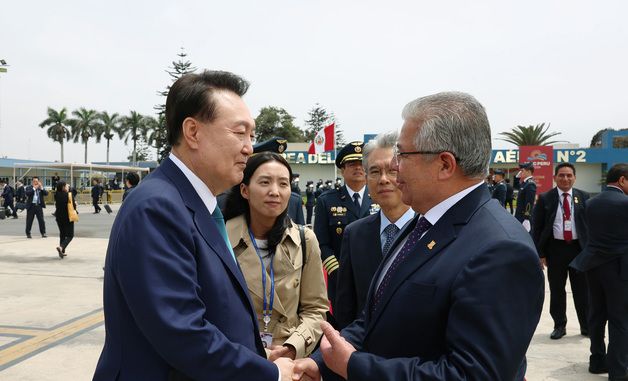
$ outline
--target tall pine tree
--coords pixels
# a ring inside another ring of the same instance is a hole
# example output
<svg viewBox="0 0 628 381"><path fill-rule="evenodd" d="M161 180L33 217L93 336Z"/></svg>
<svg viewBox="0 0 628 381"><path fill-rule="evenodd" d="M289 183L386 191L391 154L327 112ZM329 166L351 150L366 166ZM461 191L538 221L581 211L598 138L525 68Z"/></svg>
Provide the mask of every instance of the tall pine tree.
<svg viewBox="0 0 628 381"><path fill-rule="evenodd" d="M343 132L340 128L338 121L333 112L328 113L327 110L316 103L312 109L308 113L308 118L305 122L305 138L307 142L311 142L319 131L333 122L335 124L336 146L339 151L346 143Z"/></svg>
<svg viewBox="0 0 628 381"><path fill-rule="evenodd" d="M154 138L151 142L159 153L158 160L160 162L167 157L171 149L171 147L167 140L167 131L165 123L165 109L166 107L165 102L163 104L159 104L153 107L157 112L158 118L156 119L157 123L153 124L152 129L154 130L152 134ZM182 76L186 74L195 72L197 70L187 58L187 54L182 46L181 51L177 54L178 60L172 62L172 66L165 70L171 78L171 84L173 83ZM168 85L165 91L158 91L158 94L166 98L171 86L172 85Z"/></svg>

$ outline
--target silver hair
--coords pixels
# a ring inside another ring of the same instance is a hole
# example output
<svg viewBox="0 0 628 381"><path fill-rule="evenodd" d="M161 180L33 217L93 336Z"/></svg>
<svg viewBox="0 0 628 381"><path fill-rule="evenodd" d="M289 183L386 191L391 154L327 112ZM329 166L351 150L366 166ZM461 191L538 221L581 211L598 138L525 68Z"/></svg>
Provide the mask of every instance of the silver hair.
<svg viewBox="0 0 628 381"><path fill-rule="evenodd" d="M488 175L489 164L491 155L491 134L490 127L484 107L471 95L460 92L443 92L419 98L407 104L402 111L403 120L414 120L421 123L414 140L415 146L418 151L451 152L457 159L457 163L466 177L481 179Z"/></svg>
<svg viewBox="0 0 628 381"><path fill-rule="evenodd" d="M370 141L364 146L363 151L363 158L362 162L364 170L368 172L368 157L375 149L394 148L397 142L399 135L397 131L391 131L377 135L374 139Z"/></svg>

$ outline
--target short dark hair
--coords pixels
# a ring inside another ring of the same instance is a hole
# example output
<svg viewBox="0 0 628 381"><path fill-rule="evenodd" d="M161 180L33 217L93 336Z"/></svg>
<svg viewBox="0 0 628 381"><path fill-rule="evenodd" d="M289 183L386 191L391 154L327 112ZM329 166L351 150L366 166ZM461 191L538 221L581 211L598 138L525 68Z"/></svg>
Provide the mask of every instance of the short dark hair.
<svg viewBox="0 0 628 381"><path fill-rule="evenodd" d="M32 176L31 181L37 179L39 182L39 177L37 176Z"/></svg>
<svg viewBox="0 0 628 381"><path fill-rule="evenodd" d="M199 74L193 73L183 75L173 84L168 92L165 111L168 143L173 146L178 143L182 133L182 122L189 117L198 118L205 122L212 122L216 116L216 102L213 95L216 91L223 90L230 91L241 97L247 92L250 84L246 80L232 73L224 71L210 71L206 70Z"/></svg>
<svg viewBox="0 0 628 381"><path fill-rule="evenodd" d="M62 180L59 180L56 185L56 190L57 192L61 192L65 191L66 182Z"/></svg>
<svg viewBox="0 0 628 381"><path fill-rule="evenodd" d="M508 178L506 178L505 181L506 183L510 183L510 179Z"/></svg>
<svg viewBox="0 0 628 381"><path fill-rule="evenodd" d="M628 179L628 163L618 163L613 166L608 172L606 178L606 183L609 184L618 182L622 176Z"/></svg>
<svg viewBox="0 0 628 381"><path fill-rule="evenodd" d="M563 168L567 167L572 169L574 176L576 175L576 169L574 165L570 163L565 162L557 165L554 172L554 176L557 176L560 169Z"/></svg>
<svg viewBox="0 0 628 381"><path fill-rule="evenodd" d="M135 187L139 182L139 177L137 173L133 172L130 172L126 174L125 179L130 183L132 187Z"/></svg>
<svg viewBox="0 0 628 381"><path fill-rule="evenodd" d="M250 209L248 201L241 195L240 188L240 183L229 190L227 197L224 210L224 218L227 220L244 214L248 225L250 226ZM293 174L289 164L284 157L278 154L270 152L263 152L253 156L248 160L243 173L243 184L249 185L252 177L257 169L263 164L274 161L278 162L285 166L288 170L291 179ZM268 234L268 244L269 250L273 250L280 242L287 227L291 226L291 221L288 212L289 206L278 216L273 226Z"/></svg>

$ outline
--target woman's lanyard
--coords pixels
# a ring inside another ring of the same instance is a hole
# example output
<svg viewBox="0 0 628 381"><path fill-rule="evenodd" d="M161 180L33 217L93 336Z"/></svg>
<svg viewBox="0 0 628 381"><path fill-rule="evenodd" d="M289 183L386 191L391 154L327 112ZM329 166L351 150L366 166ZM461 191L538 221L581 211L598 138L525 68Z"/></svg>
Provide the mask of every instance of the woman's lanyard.
<svg viewBox="0 0 628 381"><path fill-rule="evenodd" d="M273 253L270 253L270 290L269 303L267 303L266 288L266 271L262 256L256 242L255 238L249 227L249 234L253 245L260 261L262 274L263 298L263 313L264 331L267 332L268 330L268 326L271 320L272 311L274 302L274 294L275 284L274 280L273 257L274 257Z"/></svg>

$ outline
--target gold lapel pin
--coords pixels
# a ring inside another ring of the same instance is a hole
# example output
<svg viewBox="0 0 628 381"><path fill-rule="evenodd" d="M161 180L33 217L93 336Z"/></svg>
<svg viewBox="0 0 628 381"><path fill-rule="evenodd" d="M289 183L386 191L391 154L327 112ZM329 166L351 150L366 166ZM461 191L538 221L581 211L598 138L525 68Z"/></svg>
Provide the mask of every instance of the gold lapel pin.
<svg viewBox="0 0 628 381"><path fill-rule="evenodd" d="M574 197L574 203L577 204L579 203L578 197Z"/></svg>
<svg viewBox="0 0 628 381"><path fill-rule="evenodd" d="M437 243L433 240L428 244L427 245L428 249L431 250L433 249L436 244Z"/></svg>

